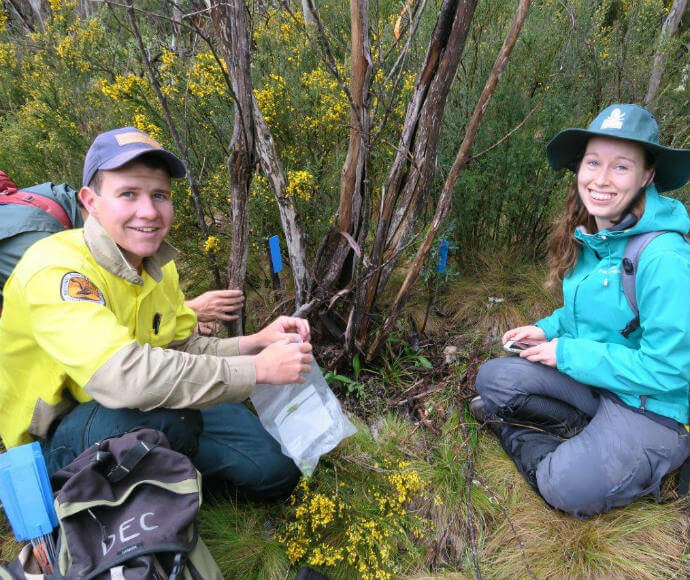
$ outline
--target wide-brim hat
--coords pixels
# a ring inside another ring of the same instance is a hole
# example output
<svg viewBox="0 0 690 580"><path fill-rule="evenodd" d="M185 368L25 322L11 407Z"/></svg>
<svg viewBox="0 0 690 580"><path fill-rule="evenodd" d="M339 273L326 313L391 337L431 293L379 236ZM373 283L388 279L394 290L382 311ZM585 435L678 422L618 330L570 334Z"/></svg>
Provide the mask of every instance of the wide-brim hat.
<svg viewBox="0 0 690 580"><path fill-rule="evenodd" d="M186 170L182 161L174 154L166 150L154 139L146 133L133 127L122 127L98 135L90 147L85 158L83 172L83 186L88 186L96 172L100 170L115 170L143 155L152 155L161 159L166 165L170 176L176 178L185 176Z"/></svg>
<svg viewBox="0 0 690 580"><path fill-rule="evenodd" d="M643 107L633 104L615 104L604 109L590 124L587 129L571 128L561 131L549 143L546 150L549 163L554 170L566 168L576 172L589 139L594 136L601 136L631 141L639 144L649 151L655 161L654 165L655 173L654 182L658 190L665 191L676 189L684 185L690 177L690 149L678 149L662 146L659 141L659 131L657 123L652 114Z"/></svg>

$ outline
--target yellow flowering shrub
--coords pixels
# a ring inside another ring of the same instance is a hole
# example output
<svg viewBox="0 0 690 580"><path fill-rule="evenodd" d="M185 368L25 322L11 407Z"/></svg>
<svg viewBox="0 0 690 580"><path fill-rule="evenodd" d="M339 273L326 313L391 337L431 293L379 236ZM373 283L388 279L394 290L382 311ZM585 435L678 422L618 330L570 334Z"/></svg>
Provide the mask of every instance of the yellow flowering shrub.
<svg viewBox="0 0 690 580"><path fill-rule="evenodd" d="M287 196L300 199L301 200L307 202L311 200L316 183L314 175L307 171L301 170L288 170L288 184L286 190Z"/></svg>
<svg viewBox="0 0 690 580"><path fill-rule="evenodd" d="M220 252L220 240L215 236L211 235L204 241L204 253L210 253L214 254Z"/></svg>
<svg viewBox="0 0 690 580"><path fill-rule="evenodd" d="M223 97L227 96L227 85L221 68L211 52L208 51L197 54L194 58L193 64L189 74L189 79L188 84L190 93L195 96L202 99L212 96L216 96Z"/></svg>
<svg viewBox="0 0 690 580"><path fill-rule="evenodd" d="M266 80L266 83L263 89L253 91L255 97L265 119L269 126L273 125L277 118L280 112L284 111L287 106L289 98L286 89L286 81L281 75L275 74L269 74Z"/></svg>
<svg viewBox="0 0 690 580"><path fill-rule="evenodd" d="M304 563L311 566L328 567L346 565L351 574L364 580L389 580L398 569L397 555L400 538L408 535L422 537L428 523L409 511L410 501L423 490L424 486L417 469L412 468L408 462L401 461L372 472L365 489L357 489L341 482L335 494L321 492L311 488L309 480L303 479L289 500L294 509L294 519L287 523L285 531L277 538L284 546L291 564Z"/></svg>

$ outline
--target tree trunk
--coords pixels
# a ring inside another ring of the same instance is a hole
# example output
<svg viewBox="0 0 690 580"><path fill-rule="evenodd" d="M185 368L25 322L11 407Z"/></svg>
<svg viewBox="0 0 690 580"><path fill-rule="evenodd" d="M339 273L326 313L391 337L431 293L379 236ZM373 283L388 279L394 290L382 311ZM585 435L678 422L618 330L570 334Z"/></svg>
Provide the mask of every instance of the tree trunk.
<svg viewBox="0 0 690 580"><path fill-rule="evenodd" d="M391 259L407 239L412 229L418 209L428 190L436 159L442 121L448 95L462 55L476 5L478 0L444 0L428 48L426 58L407 108L403 129L396 153L386 184L372 256L372 265L380 269L368 280L365 312L369 312L378 295L385 286L396 261ZM365 319L360 330L360 337L365 336L367 324Z"/></svg>
<svg viewBox="0 0 690 580"><path fill-rule="evenodd" d="M530 0L520 0L518 7L509 31L473 112L453 165L446 180L431 224L398 292L393 305L379 333L367 353L367 360L371 360L384 340L390 332L412 284L416 281L434 240L451 205L453 191L459 174L471 159L471 149L483 117L492 95L518 38L528 12Z"/></svg>
<svg viewBox="0 0 690 580"><path fill-rule="evenodd" d="M343 272L343 266L352 249L346 237L340 234L344 232L354 239L359 238L361 233L363 203L368 194L368 174L370 126L371 122L369 108L372 71L372 64L368 34L369 27L368 0L350 0L351 28L351 67L350 92L351 96L349 145L345 162L341 171L338 219L336 226L329 234L314 271L321 273L314 292L317 297L322 298L327 294L334 282L340 278L347 283L351 277L351 272Z"/></svg>
<svg viewBox="0 0 690 580"><path fill-rule="evenodd" d="M687 4L687 0L674 0L674 1L664 22L658 40L647 91L644 101L645 106L653 107L657 91L660 85L661 79L665 71L667 54L666 53L667 48L666 43L677 31L683 14Z"/></svg>
<svg viewBox="0 0 690 580"><path fill-rule="evenodd" d="M311 281L306 259L306 236L293 199L286 196L287 181L276 150L272 134L254 98L253 102L253 114L256 130L255 140L256 150L263 171L272 186L278 206L282 226L285 237L295 285L295 308L299 309L306 301Z"/></svg>
<svg viewBox="0 0 690 580"><path fill-rule="evenodd" d="M301 0L304 21L307 26L316 26L316 20L314 17L313 12L314 8L311 0Z"/></svg>
<svg viewBox="0 0 690 580"><path fill-rule="evenodd" d="M228 266L228 288L243 289L245 284L249 239L248 193L255 163L255 130L252 109L252 87L250 73L250 44L246 6L243 0L206 0L219 44L229 75L235 97L234 128L229 148L230 154L227 161L231 191L232 243ZM242 316L237 321L239 334L242 330Z"/></svg>

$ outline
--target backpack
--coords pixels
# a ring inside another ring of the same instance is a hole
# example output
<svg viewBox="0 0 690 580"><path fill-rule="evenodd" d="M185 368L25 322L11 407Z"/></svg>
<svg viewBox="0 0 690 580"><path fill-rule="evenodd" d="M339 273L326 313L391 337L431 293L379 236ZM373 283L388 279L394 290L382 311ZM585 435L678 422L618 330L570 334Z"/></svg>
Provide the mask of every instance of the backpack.
<svg viewBox="0 0 690 580"><path fill-rule="evenodd" d="M641 255L645 248L657 237L663 234L674 232L662 231L653 231L635 235L630 237L626 246L622 260L621 277L622 287L627 303L635 315L620 332L626 338L640 326L640 320L636 294L636 275ZM683 496L687 495L690 489L690 458L688 458L680 468L678 487L679 495ZM682 236L686 242L690 244L690 239L686 236Z"/></svg>
<svg viewBox="0 0 690 580"><path fill-rule="evenodd" d="M36 207L54 218L66 229L72 229L73 226L72 221L64 207L57 201L47 195L32 191L8 191L0 192L0 205L23 205ZM69 186L63 186L65 190Z"/></svg>
<svg viewBox="0 0 690 580"><path fill-rule="evenodd" d="M0 580L34 578L47 580L67 578L81 578L88 580L222 580L222 574L198 534L196 518L201 502L201 476L187 457L170 449L165 435L152 429L140 429L95 444L81 454L71 463L53 476L54 489L58 490L54 503L59 523L57 543L57 560L50 575L30 575L24 571L30 555L30 546L25 546L20 557L5 567L0 567Z"/></svg>

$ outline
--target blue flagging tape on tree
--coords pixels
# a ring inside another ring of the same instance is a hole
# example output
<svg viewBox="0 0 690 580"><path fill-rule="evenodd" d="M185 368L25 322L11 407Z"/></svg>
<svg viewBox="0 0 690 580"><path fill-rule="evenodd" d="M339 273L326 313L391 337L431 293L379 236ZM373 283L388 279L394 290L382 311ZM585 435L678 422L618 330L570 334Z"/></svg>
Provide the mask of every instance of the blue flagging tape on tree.
<svg viewBox="0 0 690 580"><path fill-rule="evenodd" d="M31 540L50 534L58 523L53 503L53 495L44 459L38 441L30 444L15 447L0 455L0 500L17 541Z"/></svg>
<svg viewBox="0 0 690 580"><path fill-rule="evenodd" d="M447 258L448 258L449 242L446 240L441 240L439 246L439 258L437 268L438 273L442 274L446 274Z"/></svg>
<svg viewBox="0 0 690 580"><path fill-rule="evenodd" d="M269 245L271 257L273 273L279 273L283 268L283 266L280 248L279 239L277 235L275 235L269 238Z"/></svg>

